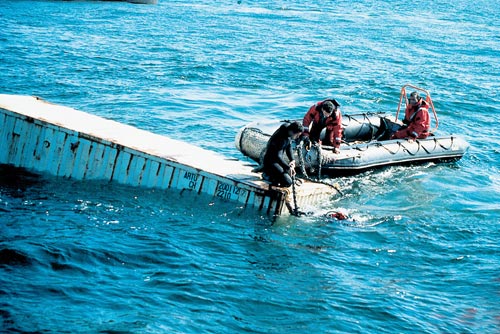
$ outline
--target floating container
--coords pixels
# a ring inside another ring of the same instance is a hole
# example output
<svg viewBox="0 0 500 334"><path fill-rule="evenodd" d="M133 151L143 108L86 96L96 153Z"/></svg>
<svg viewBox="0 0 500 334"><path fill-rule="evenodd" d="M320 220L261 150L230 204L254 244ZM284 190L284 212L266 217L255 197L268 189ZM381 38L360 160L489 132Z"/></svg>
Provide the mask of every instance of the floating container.
<svg viewBox="0 0 500 334"><path fill-rule="evenodd" d="M174 189L208 195L221 200L230 201L252 207L270 214L277 215L292 213L297 206L314 206L338 193L334 188L324 184L305 181L296 187L295 200L293 202L292 189L275 187L262 180L261 175L252 172L253 166L243 161L227 158L219 154L190 144L76 110L71 108L49 103L37 97L16 95L0 95L0 163L26 169L30 171L79 180L104 180L132 186L163 189Z"/></svg>

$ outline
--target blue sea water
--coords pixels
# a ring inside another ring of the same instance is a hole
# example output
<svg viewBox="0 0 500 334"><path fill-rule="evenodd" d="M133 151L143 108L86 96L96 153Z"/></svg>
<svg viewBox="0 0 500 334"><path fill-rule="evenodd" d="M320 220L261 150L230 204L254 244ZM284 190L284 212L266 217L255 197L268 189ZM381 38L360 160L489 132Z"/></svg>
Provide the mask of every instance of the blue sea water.
<svg viewBox="0 0 500 334"><path fill-rule="evenodd" d="M203 198L96 182L80 182L0 167L0 332L19 333L500 333L500 139L499 133L500 11L497 1L425 0L417 2L383 1L198 1L160 0L159 5L137 5L121 2L67 1L5 1L0 1L0 93L32 95L213 150L237 159L246 159L233 147L236 130L249 122L266 118L300 118L312 103L331 96L341 102L343 114L371 111L396 112L401 85L411 83L431 91L440 120L440 132L462 135L471 145L466 155L455 163L386 168L336 180L344 194L314 208L312 216L270 218L254 211ZM329 209L347 212L354 220L339 223L323 217Z"/></svg>

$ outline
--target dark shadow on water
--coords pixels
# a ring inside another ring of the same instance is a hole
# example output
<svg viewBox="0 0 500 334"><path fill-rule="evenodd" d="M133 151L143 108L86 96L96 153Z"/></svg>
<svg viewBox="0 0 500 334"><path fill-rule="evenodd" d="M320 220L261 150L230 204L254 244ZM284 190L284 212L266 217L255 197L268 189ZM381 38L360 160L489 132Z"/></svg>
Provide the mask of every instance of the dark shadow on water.
<svg viewBox="0 0 500 334"><path fill-rule="evenodd" d="M9 266L25 266L31 264L31 259L26 255L22 252L13 249L7 248L2 248L4 249L0 249L0 267Z"/></svg>
<svg viewBox="0 0 500 334"><path fill-rule="evenodd" d="M0 187L8 192L9 196L17 198L19 197L23 197L23 193L29 188L40 183L42 180L41 176L28 171L22 168L18 168L11 165L6 165L0 164Z"/></svg>

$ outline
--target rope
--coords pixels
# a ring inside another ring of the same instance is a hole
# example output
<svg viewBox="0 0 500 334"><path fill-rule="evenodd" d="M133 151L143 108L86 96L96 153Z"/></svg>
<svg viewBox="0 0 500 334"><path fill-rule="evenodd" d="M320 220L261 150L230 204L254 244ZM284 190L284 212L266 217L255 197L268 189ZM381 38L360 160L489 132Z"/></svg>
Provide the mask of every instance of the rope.
<svg viewBox="0 0 500 334"><path fill-rule="evenodd" d="M367 144L364 149L360 147L356 147L353 149L360 151L365 151L369 149L370 144ZM380 143L375 143L375 145L378 144Z"/></svg>
<svg viewBox="0 0 500 334"><path fill-rule="evenodd" d="M419 141L416 141L418 145L417 149L415 153L410 152L410 150L401 143L399 143L403 148L403 150L409 154L409 155L414 156L419 152L421 145Z"/></svg>
<svg viewBox="0 0 500 334"><path fill-rule="evenodd" d="M348 120L349 124L356 123L360 125L357 130L357 131L354 135L352 134L349 135L349 138L359 138L362 133L366 132L367 128L369 129L370 140L373 140L376 133L380 130L380 126L376 122L380 122L380 119L384 118L384 114L368 112L368 113L357 114L353 115L344 115ZM374 120L375 116L378 117L376 121ZM361 120L359 116L362 116Z"/></svg>
<svg viewBox="0 0 500 334"><path fill-rule="evenodd" d="M294 206L293 211L291 214L295 216L299 216L302 214L303 214L299 209L297 203L296 194L296 190L295 185L296 181L295 174L293 174L292 177L292 190Z"/></svg>
<svg viewBox="0 0 500 334"><path fill-rule="evenodd" d="M303 142L301 141L297 147L297 152L299 163L299 165L302 177L300 178L307 180L311 182L314 182L326 185L331 187L337 191L340 195L345 196L339 187L339 186L331 184L321 180L320 178L321 174L321 168L323 164L322 161L320 161L320 165L318 167L319 171L318 172L318 178L316 179L309 177L305 168L305 165L303 152L304 148L303 146ZM322 156L321 151L318 151L318 159L322 160Z"/></svg>
<svg viewBox="0 0 500 334"><path fill-rule="evenodd" d="M301 173L303 176L308 177L305 167L303 152L304 147L303 146L303 141L300 141L299 145L297 145L297 153L299 160L299 165L301 172Z"/></svg>
<svg viewBox="0 0 500 334"><path fill-rule="evenodd" d="M370 117L375 116L381 117L382 116L386 114L382 112L365 112L367 113L355 114L351 114L353 115L346 114L342 116L349 119L349 121L355 121L359 123L359 124L363 124L366 123L365 120L368 120L368 124L374 124L370 121ZM361 121L356 118L356 116L361 116L359 115L363 116L363 120Z"/></svg>
<svg viewBox="0 0 500 334"><path fill-rule="evenodd" d="M442 145L441 144L438 139L434 138L434 140L438 143L436 144L440 144L438 145L445 150L450 150L452 148L453 144L454 137L452 136L450 136L451 142L450 146L447 148Z"/></svg>
<svg viewBox="0 0 500 334"><path fill-rule="evenodd" d="M402 143L398 142L398 149L396 151L392 151L383 144L379 143L374 144L378 147L382 147L383 148L391 154L393 154L393 155L398 153L400 148L401 148L401 144Z"/></svg>
<svg viewBox="0 0 500 334"><path fill-rule="evenodd" d="M318 156L317 160L318 166L318 179L321 179L321 171L323 164L324 160L323 158L321 145L319 143L317 144Z"/></svg>
<svg viewBox="0 0 500 334"><path fill-rule="evenodd" d="M431 153L430 151L426 149L424 145L421 145L421 147L427 154L431 154ZM421 144L420 141L416 140L419 144L419 145ZM434 147L433 151L436 147L436 142Z"/></svg>

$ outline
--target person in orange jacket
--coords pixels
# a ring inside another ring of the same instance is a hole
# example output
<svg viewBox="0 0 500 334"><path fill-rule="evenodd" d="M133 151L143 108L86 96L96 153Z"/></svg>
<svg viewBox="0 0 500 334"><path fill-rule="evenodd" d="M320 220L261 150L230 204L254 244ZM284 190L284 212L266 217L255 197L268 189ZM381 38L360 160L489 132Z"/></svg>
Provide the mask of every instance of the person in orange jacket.
<svg viewBox="0 0 500 334"><path fill-rule="evenodd" d="M304 117L302 124L304 128L303 136L303 140L306 146L310 145L311 142L320 142L320 135L322 130L326 127L326 133L322 144L334 147L334 153L339 153L342 136L342 116L340 111L339 104L335 99L327 99L317 103L310 107L310 108Z"/></svg>
<svg viewBox="0 0 500 334"><path fill-rule="evenodd" d="M402 127L391 136L391 139L424 139L429 136L430 122L430 118L428 110L430 105L414 91L410 94L409 103L406 108Z"/></svg>

